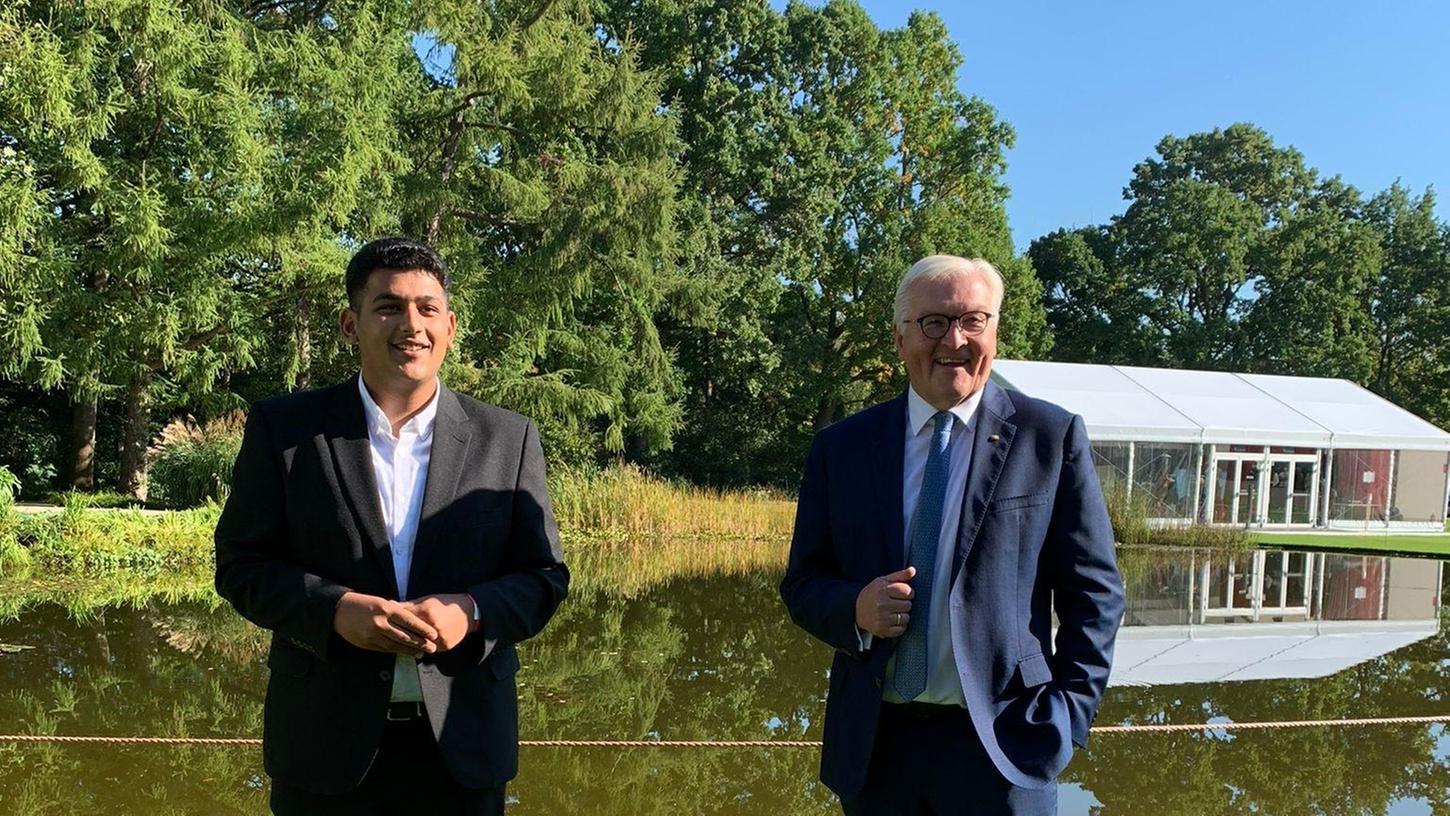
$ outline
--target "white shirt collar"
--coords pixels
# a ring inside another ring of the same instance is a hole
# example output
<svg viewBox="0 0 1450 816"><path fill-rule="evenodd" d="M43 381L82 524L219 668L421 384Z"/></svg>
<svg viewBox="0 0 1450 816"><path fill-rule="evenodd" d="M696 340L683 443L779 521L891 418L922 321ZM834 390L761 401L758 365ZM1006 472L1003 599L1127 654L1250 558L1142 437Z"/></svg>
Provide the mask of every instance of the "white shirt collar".
<svg viewBox="0 0 1450 816"><path fill-rule="evenodd" d="M938 411L915 391L914 387L908 386L908 423L911 436L919 434L924 426L935 416ZM971 419L977 410L985 390L985 386L949 410L964 426L969 427Z"/></svg>
<svg viewBox="0 0 1450 816"><path fill-rule="evenodd" d="M386 415L370 395L361 375L358 375L358 386L362 399L365 418L371 431L382 434L386 438L397 438L406 433L413 433L421 439L431 436L436 417L438 402L438 396L441 391L441 383L435 377L435 393L424 407L402 426L397 437L392 433L391 424Z"/></svg>

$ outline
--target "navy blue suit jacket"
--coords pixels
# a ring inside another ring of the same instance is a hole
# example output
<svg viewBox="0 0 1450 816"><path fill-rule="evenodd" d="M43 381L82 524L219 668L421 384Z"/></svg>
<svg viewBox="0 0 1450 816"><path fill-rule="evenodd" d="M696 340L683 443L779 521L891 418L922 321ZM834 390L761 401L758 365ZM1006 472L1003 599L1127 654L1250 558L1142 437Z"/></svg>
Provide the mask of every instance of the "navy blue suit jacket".
<svg viewBox="0 0 1450 816"><path fill-rule="evenodd" d="M1000 773L1014 785L1045 788L1069 762L1074 744L1084 745L1107 682L1115 637L1125 607L1112 534L1082 419L1057 406L987 384L974 423L974 446L963 500L949 607L953 651L971 722ZM907 403L905 394L819 431L812 445L800 490L790 560L780 592L794 622L838 650L830 671L821 780L843 797L859 792L867 775L880 712L886 664L897 641L881 640L862 653L855 628L855 599L872 579L905 568L902 489ZM1060 626L1052 634L1054 604Z"/></svg>

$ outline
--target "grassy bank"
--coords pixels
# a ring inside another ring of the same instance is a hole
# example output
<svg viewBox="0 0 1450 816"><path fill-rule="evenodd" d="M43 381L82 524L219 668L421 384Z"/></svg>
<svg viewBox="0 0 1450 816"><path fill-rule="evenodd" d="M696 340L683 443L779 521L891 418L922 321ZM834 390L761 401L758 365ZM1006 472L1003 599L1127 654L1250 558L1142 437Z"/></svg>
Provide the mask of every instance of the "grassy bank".
<svg viewBox="0 0 1450 816"><path fill-rule="evenodd" d="M590 474L562 470L550 479L556 514L571 560L588 562L583 573L629 590L672 576L749 570L784 565L795 504L783 496L757 491L720 491L685 485L653 477L635 468L621 467ZM142 574L208 568L212 562L212 534L221 509L213 504L189 510L159 512L95 508L83 497L68 497L64 507L48 512L21 512L8 503L0 503L0 576L35 575L86 575L121 569Z"/></svg>
<svg viewBox="0 0 1450 816"><path fill-rule="evenodd" d="M1411 554L1450 557L1450 534L1329 533L1321 532L1304 533L1273 531L1257 531L1249 533L1249 537L1255 545L1264 546L1333 550L1369 551L1399 554Z"/></svg>

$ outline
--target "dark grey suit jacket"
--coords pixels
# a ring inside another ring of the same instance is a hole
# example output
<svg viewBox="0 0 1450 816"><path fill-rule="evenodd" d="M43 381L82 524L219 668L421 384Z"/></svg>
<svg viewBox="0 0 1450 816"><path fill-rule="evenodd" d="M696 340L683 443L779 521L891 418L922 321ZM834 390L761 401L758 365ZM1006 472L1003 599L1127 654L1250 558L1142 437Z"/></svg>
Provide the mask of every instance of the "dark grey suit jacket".
<svg viewBox="0 0 1450 816"><path fill-rule="evenodd" d="M348 590L395 599L399 598L378 495L357 377L333 387L258 401L248 416L230 495L216 529L216 588L247 620L273 631L264 717L264 768L274 780L317 793L337 794L359 785L377 751L391 692L394 655L355 648L331 630L336 603ZM566 594L569 581L545 484L544 460L536 428L528 418L440 388L430 461L409 581L409 597L467 590L478 602L483 626L451 651L419 661L420 680L428 715L444 760L459 783L474 788L499 786L517 773L517 709L514 676L519 664L514 644L540 632Z"/></svg>

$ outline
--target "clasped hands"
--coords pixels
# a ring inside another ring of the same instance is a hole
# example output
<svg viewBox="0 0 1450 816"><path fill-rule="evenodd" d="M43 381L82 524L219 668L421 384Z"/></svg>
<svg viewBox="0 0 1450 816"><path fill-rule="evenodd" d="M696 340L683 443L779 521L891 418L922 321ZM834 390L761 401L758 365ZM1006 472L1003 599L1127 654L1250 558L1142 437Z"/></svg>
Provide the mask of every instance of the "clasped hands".
<svg viewBox="0 0 1450 816"><path fill-rule="evenodd" d="M916 573L915 567L909 566L902 570L875 578L862 589L856 600L856 624L859 629L876 637L893 638L901 636L909 623L914 593L910 582Z"/></svg>
<svg viewBox="0 0 1450 816"><path fill-rule="evenodd" d="M472 625L473 599L466 593L432 595L410 601L396 601L355 592L347 592L341 598L334 613L333 628L343 639L357 647L369 650L402 654L417 658L449 650L457 646L468 633Z"/></svg>

